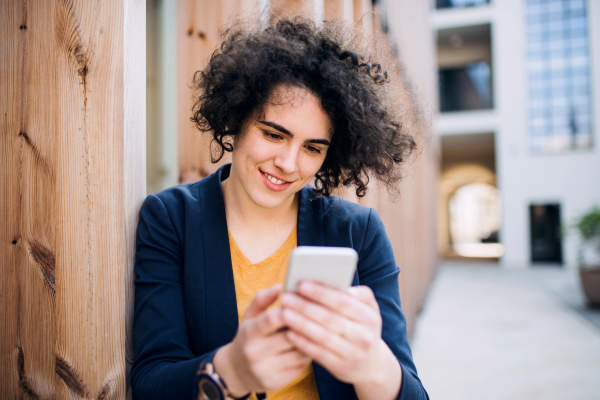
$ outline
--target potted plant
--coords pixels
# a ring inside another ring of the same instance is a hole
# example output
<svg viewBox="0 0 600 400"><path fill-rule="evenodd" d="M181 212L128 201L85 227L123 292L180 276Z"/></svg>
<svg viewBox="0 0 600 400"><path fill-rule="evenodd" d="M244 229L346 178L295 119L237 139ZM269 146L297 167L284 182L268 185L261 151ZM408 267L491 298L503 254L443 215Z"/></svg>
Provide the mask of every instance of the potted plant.
<svg viewBox="0 0 600 400"><path fill-rule="evenodd" d="M582 240L582 244L579 255L580 277L584 293L590 305L600 306L600 257L600 218L600 207L596 206L580 217L576 222L575 227ZM586 256L591 254L592 257Z"/></svg>

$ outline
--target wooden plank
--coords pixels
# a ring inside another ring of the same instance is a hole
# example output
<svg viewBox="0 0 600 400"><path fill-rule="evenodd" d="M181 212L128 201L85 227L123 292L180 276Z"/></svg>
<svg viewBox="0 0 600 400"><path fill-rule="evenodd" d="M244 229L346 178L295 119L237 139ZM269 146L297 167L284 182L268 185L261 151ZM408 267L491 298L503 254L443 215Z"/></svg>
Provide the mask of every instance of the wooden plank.
<svg viewBox="0 0 600 400"><path fill-rule="evenodd" d="M324 11L325 19L338 19L350 24L354 24L354 11L353 0L324 0Z"/></svg>
<svg viewBox="0 0 600 400"><path fill-rule="evenodd" d="M184 0L179 3L178 15L179 23L178 81L179 99L179 154L180 182L185 183L197 180L207 175L215 170L215 166L210 162L210 154L208 149L209 137L199 132L190 120L194 101L192 87L194 73L204 68L210 55L218 43L218 22L221 18L219 4L210 0Z"/></svg>
<svg viewBox="0 0 600 400"><path fill-rule="evenodd" d="M53 19L43 19L44 15L53 14L53 5L47 2L31 8L26 2L6 1L0 4L0 40L1 45L0 70L0 108L2 112L0 159L3 179L0 206L3 214L0 240L1 266L0 274L1 356L0 392L4 398L19 398L25 394L50 399L54 393L54 307L55 233L53 227L55 212L53 205L56 177L56 157L53 138L56 131L54 124L55 104L47 104L53 93L52 81L56 68L50 61L53 57L52 46L42 47L48 33L55 29Z"/></svg>
<svg viewBox="0 0 600 400"><path fill-rule="evenodd" d="M371 0L353 0L353 9L355 25L358 30L366 37L367 41L373 36L373 6Z"/></svg>
<svg viewBox="0 0 600 400"><path fill-rule="evenodd" d="M324 3L329 0L271 0L271 9L274 14L288 16L301 15L310 18L318 24L323 20L325 7Z"/></svg>
<svg viewBox="0 0 600 400"><path fill-rule="evenodd" d="M124 145L124 58L124 3L119 1L104 2L77 1L70 3L56 3L57 42L54 50L57 67L56 84L61 105L56 117L57 135L57 185L55 210L60 217L55 223L57 267L56 280L59 293L56 305L56 354L58 375L56 392L57 398L68 398L74 394L84 398L101 396L122 398L125 394L125 317L124 313L125 293L124 286L125 244L122 239L125 232L123 203L124 195L123 169Z"/></svg>
<svg viewBox="0 0 600 400"><path fill-rule="evenodd" d="M193 100L192 80L194 73L204 68L210 56L220 42L219 31L233 20L257 17L260 13L268 11L270 2L263 0L228 0L221 2L215 2L211 0L183 0L178 3L179 7L178 11L179 25L178 61L179 118L179 157L180 179L181 183L193 182L215 171L223 164L231 162L230 154L226 153L222 160L216 164L211 163L209 150L210 136L199 132L189 119L192 114Z"/></svg>
<svg viewBox="0 0 600 400"><path fill-rule="evenodd" d="M131 318L133 233L139 205L145 193L144 155L145 79L144 38L145 1L139 0L29 2L31 1L3 1L0 6L0 81L0 106L3 111L0 135L0 160L3 180L0 205L5 222L0 230L0 250L3 255L0 267L0 376L0 392L4 398L48 399L79 398L124 399L126 391L126 353L132 358L131 347L126 348L126 314Z"/></svg>
<svg viewBox="0 0 600 400"><path fill-rule="evenodd" d="M278 15L294 15L303 14L304 0L271 0L271 11Z"/></svg>

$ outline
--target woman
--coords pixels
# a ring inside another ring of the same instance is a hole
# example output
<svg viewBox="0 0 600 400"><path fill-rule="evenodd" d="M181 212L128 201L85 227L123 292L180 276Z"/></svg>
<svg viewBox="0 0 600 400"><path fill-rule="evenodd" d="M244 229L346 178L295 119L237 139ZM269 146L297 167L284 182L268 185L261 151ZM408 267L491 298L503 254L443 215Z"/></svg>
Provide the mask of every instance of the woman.
<svg viewBox="0 0 600 400"><path fill-rule="evenodd" d="M233 30L195 79L198 95L193 119L201 131L210 131L217 146L216 161L227 151L232 152L232 162L199 182L172 188L147 198L141 210L137 236L134 335L136 358L131 371L131 382L135 399L204 399L262 397L288 399L410 399L428 398L415 369L407 339L405 320L400 307L397 276L399 272L385 230L375 211L329 195L339 185L354 185L358 196L364 196L369 173L390 186L399 180L398 166L416 147L414 139L403 130L388 109L383 89L388 77L377 64L367 64L330 28L317 29L311 22L296 19L276 21L263 30ZM354 247L360 257L353 287L344 293L313 282L301 283L298 294L281 293L289 252L297 245ZM314 180L315 189L307 185Z"/></svg>

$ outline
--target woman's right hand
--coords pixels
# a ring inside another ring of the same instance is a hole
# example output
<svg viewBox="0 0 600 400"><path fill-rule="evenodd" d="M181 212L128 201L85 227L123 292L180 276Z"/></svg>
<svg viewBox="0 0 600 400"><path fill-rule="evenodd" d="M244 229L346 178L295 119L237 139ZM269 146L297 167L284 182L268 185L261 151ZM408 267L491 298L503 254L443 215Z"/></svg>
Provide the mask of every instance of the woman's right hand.
<svg viewBox="0 0 600 400"><path fill-rule="evenodd" d="M233 397L240 397L250 392L260 392L271 391L281 388L293 380L312 360L297 350L287 337L284 330L285 326L280 308L267 309L271 304L276 301L281 291L281 285L275 285L269 288L259 291L247 309L240 323L238 331L233 341L219 349L215 355L213 362L216 371L222 377Z"/></svg>

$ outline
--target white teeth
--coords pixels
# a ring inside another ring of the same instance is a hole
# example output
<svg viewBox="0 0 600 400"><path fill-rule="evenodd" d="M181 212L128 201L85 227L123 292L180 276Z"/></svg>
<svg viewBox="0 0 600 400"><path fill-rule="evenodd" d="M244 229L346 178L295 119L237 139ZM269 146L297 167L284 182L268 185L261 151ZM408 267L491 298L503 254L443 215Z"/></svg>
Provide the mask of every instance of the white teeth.
<svg viewBox="0 0 600 400"><path fill-rule="evenodd" d="M276 179L275 177L268 175L270 174L264 173L265 176L272 182L276 184L280 185L286 182Z"/></svg>

